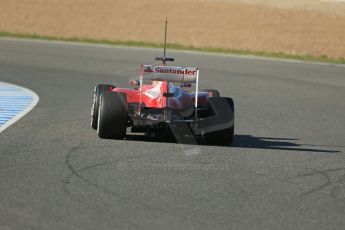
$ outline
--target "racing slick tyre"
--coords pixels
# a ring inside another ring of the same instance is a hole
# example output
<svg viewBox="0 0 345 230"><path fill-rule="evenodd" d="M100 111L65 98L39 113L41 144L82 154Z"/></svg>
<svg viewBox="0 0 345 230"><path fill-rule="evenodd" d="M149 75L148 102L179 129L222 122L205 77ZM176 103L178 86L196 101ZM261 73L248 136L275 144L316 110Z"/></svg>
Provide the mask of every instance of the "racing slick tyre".
<svg viewBox="0 0 345 230"><path fill-rule="evenodd" d="M100 97L99 109L98 114L98 119L97 132L98 136L102 138L113 139L122 139L125 137L127 124L128 113L127 98L122 96L118 93L114 92L103 92Z"/></svg>
<svg viewBox="0 0 345 230"><path fill-rule="evenodd" d="M210 97L220 97L220 94L218 90L212 89L204 89L199 91L204 92L208 92L210 95Z"/></svg>
<svg viewBox="0 0 345 230"><path fill-rule="evenodd" d="M91 126L93 129L97 129L98 112L99 104L99 100L100 96L103 92L112 90L116 86L104 84L98 84L94 89L93 100L93 104L91 110Z"/></svg>
<svg viewBox="0 0 345 230"><path fill-rule="evenodd" d="M234 123L231 127L226 129L210 133L205 134L206 143L208 144L215 145L230 145L233 143L234 137ZM234 102L232 98L228 98L224 97L224 99L226 99L228 105L234 113L235 112L234 107Z"/></svg>

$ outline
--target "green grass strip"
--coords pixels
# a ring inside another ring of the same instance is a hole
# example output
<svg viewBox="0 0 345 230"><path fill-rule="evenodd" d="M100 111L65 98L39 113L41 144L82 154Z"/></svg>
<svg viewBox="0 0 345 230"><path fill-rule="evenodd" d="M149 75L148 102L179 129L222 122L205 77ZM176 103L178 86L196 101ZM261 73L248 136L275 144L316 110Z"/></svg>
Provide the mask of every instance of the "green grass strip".
<svg viewBox="0 0 345 230"><path fill-rule="evenodd" d="M171 49L180 50L199 51L204 52L217 53L228 54L245 55L275 58L296 60L314 62L319 62L339 64L345 64L345 58L331 58L325 55L319 56L306 55L290 54L280 52L278 53L274 52L258 51L245 50L224 48L203 47L199 47L184 45L176 43L168 43L167 48ZM0 37L24 38L29 39L38 39L43 40L62 41L75 42L90 43L94 44L119 45L133 47L141 47L160 48L164 47L162 43L158 43L139 41L116 41L104 39L92 39L88 38L68 37L69 38L49 36L34 34L18 33L4 32L0 31Z"/></svg>

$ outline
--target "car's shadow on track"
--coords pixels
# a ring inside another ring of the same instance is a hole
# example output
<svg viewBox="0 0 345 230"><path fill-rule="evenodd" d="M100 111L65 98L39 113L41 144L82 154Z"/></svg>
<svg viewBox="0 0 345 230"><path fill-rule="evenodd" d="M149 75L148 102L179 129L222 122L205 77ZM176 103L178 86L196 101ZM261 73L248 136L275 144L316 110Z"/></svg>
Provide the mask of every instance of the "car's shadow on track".
<svg viewBox="0 0 345 230"><path fill-rule="evenodd" d="M298 139L286 138L259 137L249 135L235 135L234 141L232 145L224 145L220 146L216 145L211 145L199 140L192 142L182 143L178 142L172 138L161 138L149 139L142 135L136 135L128 134L126 139L129 141L143 141L167 143L184 144L194 144L198 143L198 145L203 146L211 146L227 148L239 148L262 149L276 150L293 151L307 152L324 153L337 153L342 151L326 149L323 149L326 147L345 147L343 146L335 146L313 145L305 145L297 143L299 141ZM311 148L307 146L314 146L315 148ZM324 147L321 149L316 147Z"/></svg>
<svg viewBox="0 0 345 230"><path fill-rule="evenodd" d="M336 150L322 149L305 147L306 145L296 143L300 140L296 139L284 138L261 137L257 137L249 135L236 135L233 145L231 147L249 148L260 149L282 150L289 151L315 152L320 153L337 153L341 151ZM315 147L340 147L338 146L332 146L312 145Z"/></svg>

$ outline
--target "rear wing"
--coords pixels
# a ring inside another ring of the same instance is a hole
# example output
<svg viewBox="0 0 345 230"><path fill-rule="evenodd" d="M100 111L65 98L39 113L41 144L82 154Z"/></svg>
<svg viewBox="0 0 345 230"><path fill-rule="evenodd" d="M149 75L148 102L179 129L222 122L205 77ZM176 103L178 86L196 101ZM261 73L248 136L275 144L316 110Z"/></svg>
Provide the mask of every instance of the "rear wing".
<svg viewBox="0 0 345 230"><path fill-rule="evenodd" d="M140 66L143 77L143 80L164 81L185 83L183 82L190 83L195 83L197 82L198 74L198 68L190 67L182 67L153 65L144 65Z"/></svg>
<svg viewBox="0 0 345 230"><path fill-rule="evenodd" d="M143 80L162 81L172 82L189 83L196 83L195 100L195 109L197 109L198 101L198 93L199 73L199 69L194 67L180 67L172 66L152 65L140 65L140 93L139 114L141 110L142 100L142 86Z"/></svg>

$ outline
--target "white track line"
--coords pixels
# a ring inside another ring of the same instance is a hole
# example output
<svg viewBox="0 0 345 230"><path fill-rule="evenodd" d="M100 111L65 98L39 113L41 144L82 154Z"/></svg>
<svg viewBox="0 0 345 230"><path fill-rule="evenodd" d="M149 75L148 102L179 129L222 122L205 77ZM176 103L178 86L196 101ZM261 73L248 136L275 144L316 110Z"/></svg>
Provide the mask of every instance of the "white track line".
<svg viewBox="0 0 345 230"><path fill-rule="evenodd" d="M39 96L34 92L26 88L12 84L3 82L0 82L0 121L7 121L3 124L0 124L0 133L16 122L25 115L29 112L37 105L39 100Z"/></svg>

